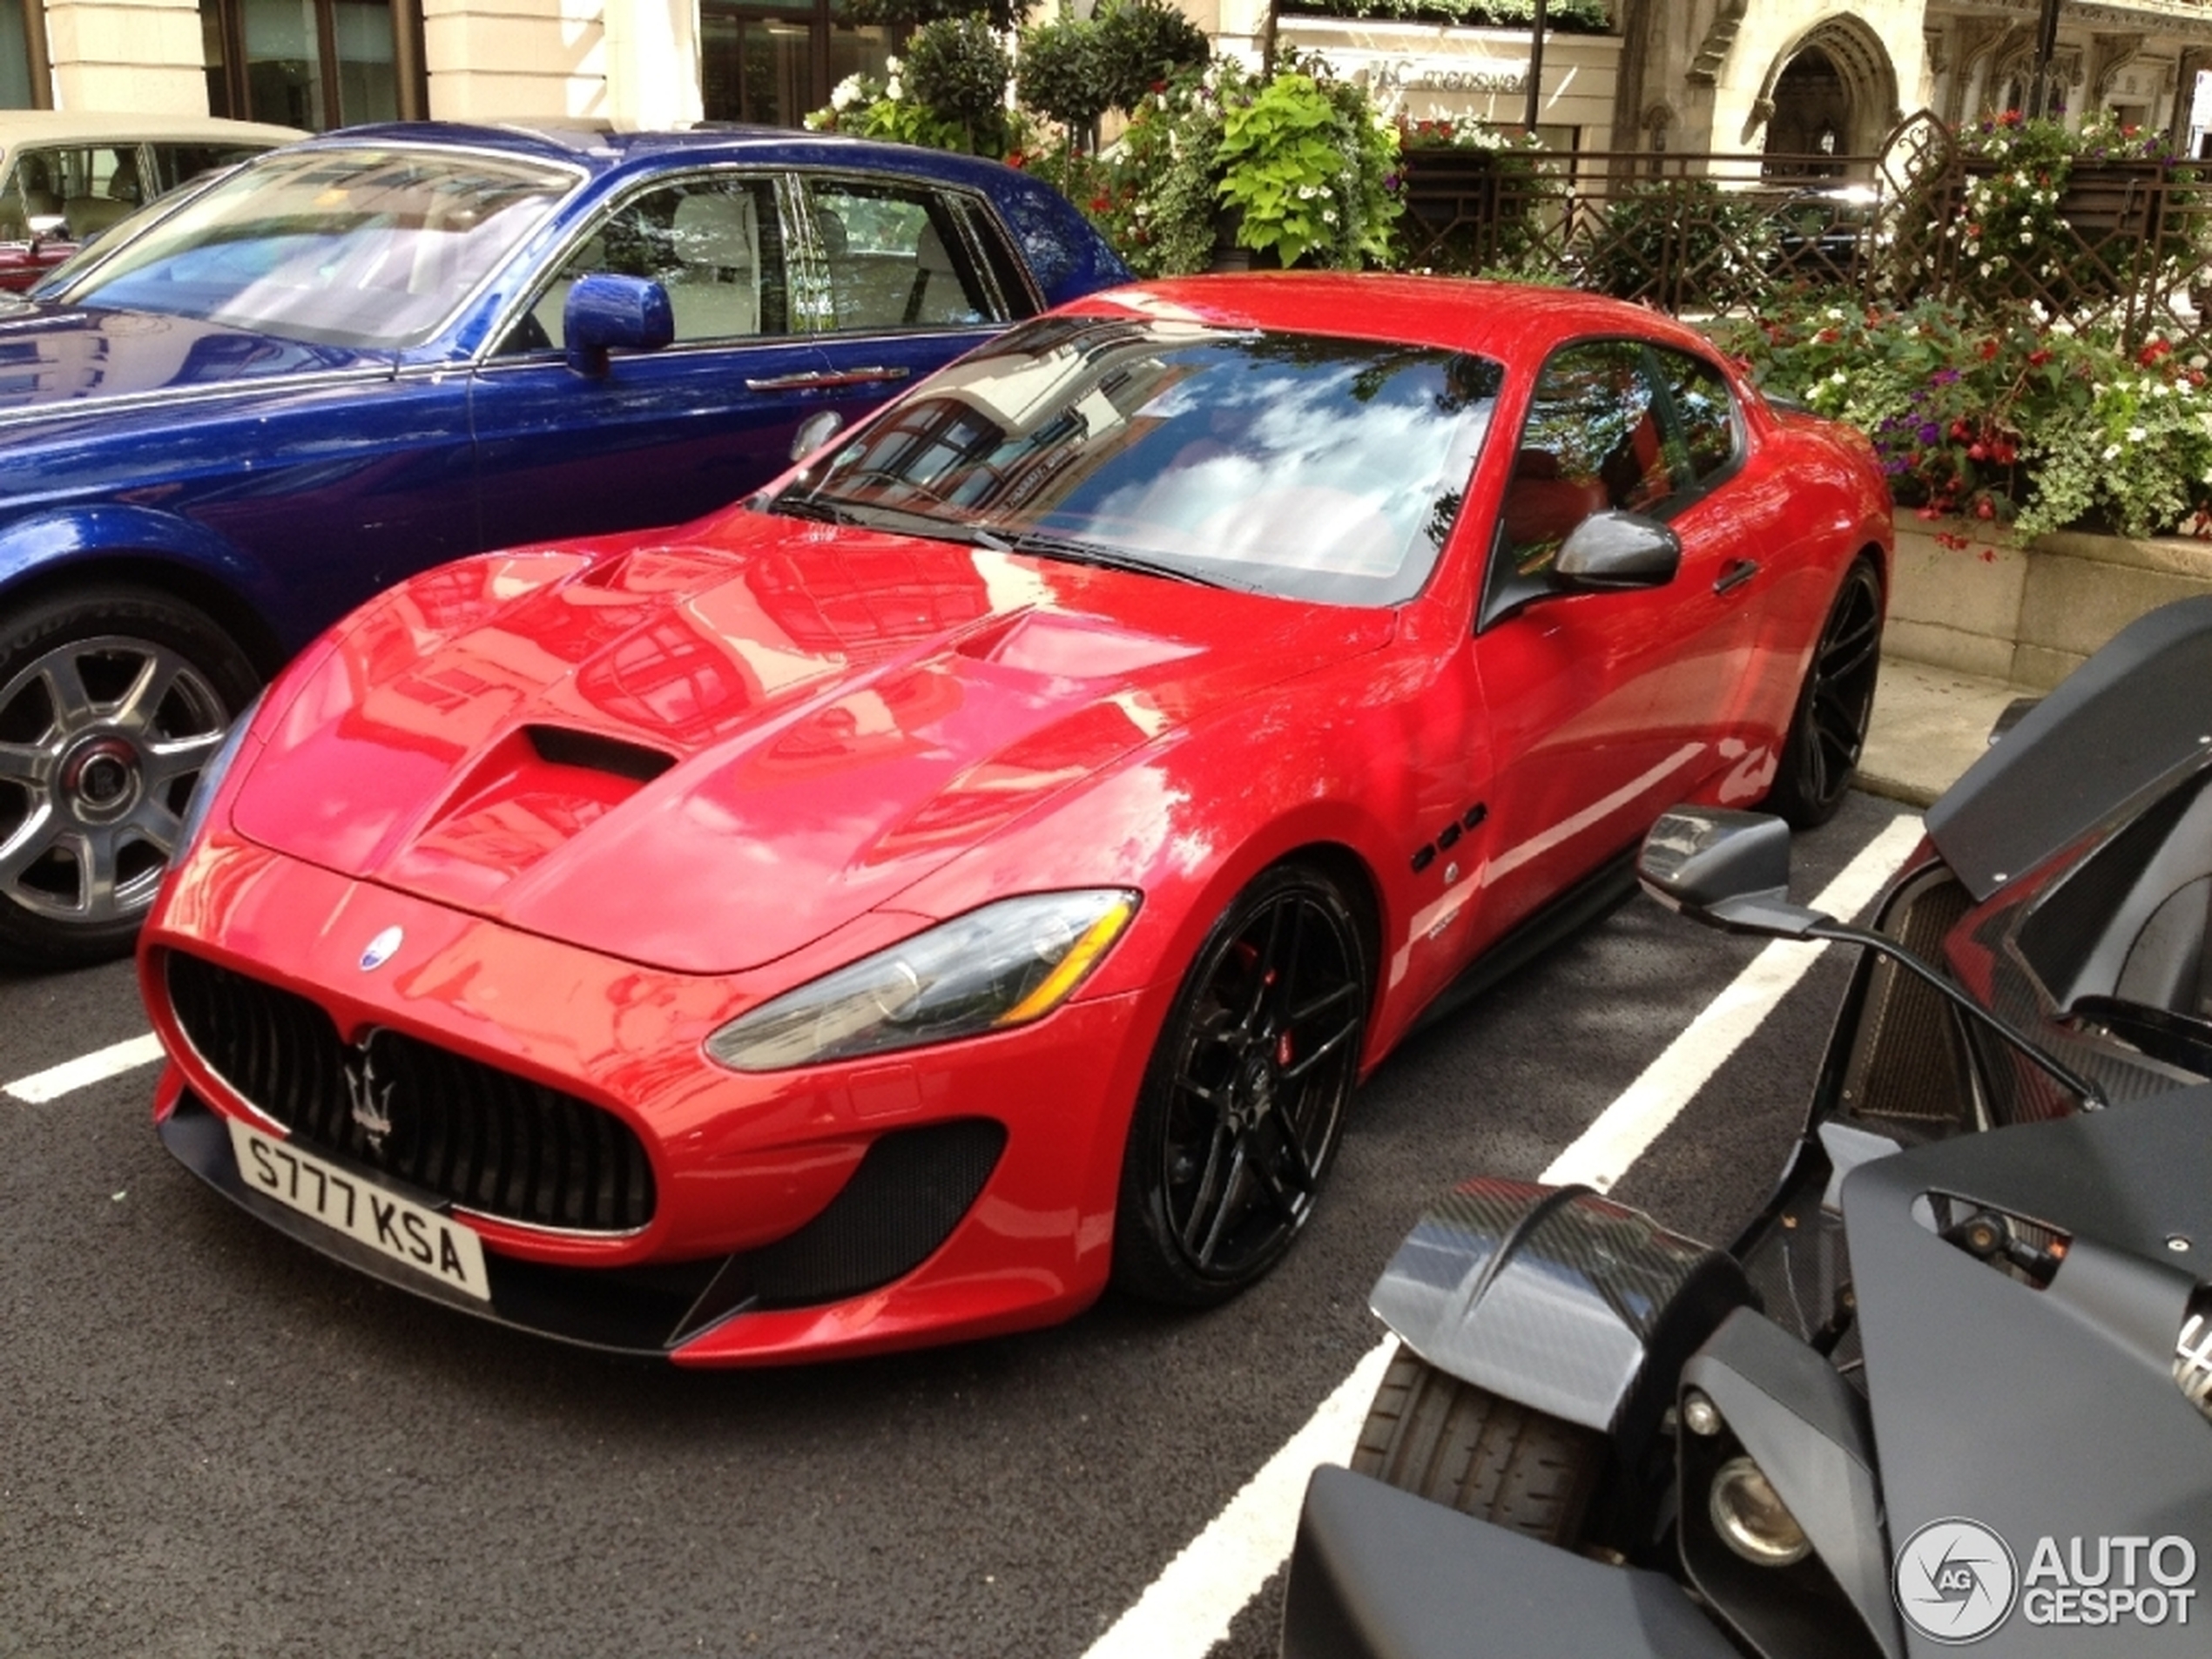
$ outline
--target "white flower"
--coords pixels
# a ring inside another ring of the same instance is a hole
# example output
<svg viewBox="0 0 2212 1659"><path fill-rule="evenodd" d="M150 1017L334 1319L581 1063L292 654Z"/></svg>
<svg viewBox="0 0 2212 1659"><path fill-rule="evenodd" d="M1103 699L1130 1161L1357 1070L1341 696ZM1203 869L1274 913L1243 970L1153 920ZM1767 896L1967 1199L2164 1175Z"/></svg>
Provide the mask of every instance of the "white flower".
<svg viewBox="0 0 2212 1659"><path fill-rule="evenodd" d="M2020 233L2019 241L2024 246L2032 244L2033 239L2032 230L2024 230Z"/></svg>
<svg viewBox="0 0 2212 1659"><path fill-rule="evenodd" d="M2161 382L2153 387L2151 390L2151 395L2155 397L2164 397L2168 395L2170 388L2165 383Z"/></svg>
<svg viewBox="0 0 2212 1659"><path fill-rule="evenodd" d="M1847 384L1847 374L1844 369L1838 368L1830 378L1831 383L1839 386Z"/></svg>
<svg viewBox="0 0 2212 1659"><path fill-rule="evenodd" d="M860 76L855 75L844 78L833 91L830 100L832 109L842 111L851 106L861 95Z"/></svg>
<svg viewBox="0 0 2212 1659"><path fill-rule="evenodd" d="M1844 314L1840 308L1832 307L1825 309L1824 314L1825 318L1831 320L1844 320Z"/></svg>
<svg viewBox="0 0 2212 1659"><path fill-rule="evenodd" d="M2129 428L2126 435L2128 442L2132 443L2141 443L2148 436L2147 429L2140 426Z"/></svg>
<svg viewBox="0 0 2212 1659"><path fill-rule="evenodd" d="M1984 261L1979 264L1979 269L1980 276L1986 278L1991 275L1993 267L1990 262Z"/></svg>
<svg viewBox="0 0 2212 1659"><path fill-rule="evenodd" d="M1325 208L1322 212L1322 218L1325 223L1331 225L1338 223L1338 213L1334 208Z"/></svg>
<svg viewBox="0 0 2212 1659"><path fill-rule="evenodd" d="M884 68L887 75L893 76L899 74L902 67L902 61L895 56L887 56L885 60Z"/></svg>
<svg viewBox="0 0 2212 1659"><path fill-rule="evenodd" d="M902 98L902 84L900 78L897 73L892 73L886 82L885 95L889 100L897 101Z"/></svg>

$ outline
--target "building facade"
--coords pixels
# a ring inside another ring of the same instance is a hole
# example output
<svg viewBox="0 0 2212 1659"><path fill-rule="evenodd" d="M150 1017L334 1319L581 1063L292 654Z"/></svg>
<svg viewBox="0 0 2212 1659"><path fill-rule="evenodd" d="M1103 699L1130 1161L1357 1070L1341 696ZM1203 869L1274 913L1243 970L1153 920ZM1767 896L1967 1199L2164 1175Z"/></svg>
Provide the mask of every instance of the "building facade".
<svg viewBox="0 0 2212 1659"><path fill-rule="evenodd" d="M206 111L320 129L379 119L602 119L650 127L708 118L794 125L847 73L880 67L893 45L884 30L845 22L842 0L0 0L0 106ZM2032 0L1619 0L1614 34L1549 34L1541 60L1539 131L1554 148L1737 152L1868 154L1903 113L1925 106L1952 120L2026 104L2034 82L2037 8ZM2212 67L2212 0L2132 0L2064 6L2050 93L2073 120L2105 108L2196 145L2199 71ZM1532 54L1528 32L1300 13L1281 16L1279 38L1322 53L1415 118L1477 113L1511 125L1523 120ZM1185 0L1185 10L1226 49L1256 56L1267 0Z"/></svg>

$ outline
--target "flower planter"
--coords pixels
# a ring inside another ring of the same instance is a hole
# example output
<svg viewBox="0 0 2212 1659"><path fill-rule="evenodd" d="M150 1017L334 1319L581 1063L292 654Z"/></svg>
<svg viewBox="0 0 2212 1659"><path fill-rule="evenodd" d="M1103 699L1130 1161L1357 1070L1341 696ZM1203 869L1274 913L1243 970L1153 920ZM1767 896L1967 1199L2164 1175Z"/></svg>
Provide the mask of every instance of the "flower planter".
<svg viewBox="0 0 2212 1659"><path fill-rule="evenodd" d="M2173 599L2212 593L2212 543L2174 537L2143 542L2071 530L2040 536L2029 548L1988 544L1974 523L1927 527L1909 519L1898 526L1896 565L1885 643L1886 654L2037 688L2053 687L2128 622ZM1965 535L1973 542L1968 551L1945 548L1934 539L1939 532Z"/></svg>

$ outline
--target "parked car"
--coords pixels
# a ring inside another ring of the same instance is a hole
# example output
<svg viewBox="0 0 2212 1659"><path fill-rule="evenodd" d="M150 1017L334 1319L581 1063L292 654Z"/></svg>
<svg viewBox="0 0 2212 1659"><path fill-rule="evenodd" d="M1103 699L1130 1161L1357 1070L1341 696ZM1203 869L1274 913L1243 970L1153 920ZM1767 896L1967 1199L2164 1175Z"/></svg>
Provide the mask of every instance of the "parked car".
<svg viewBox="0 0 2212 1659"><path fill-rule="evenodd" d="M142 986L172 1060L156 1102L163 1139L195 1172L263 1220L388 1282L529 1330L709 1365L852 1353L1035 1325L1074 1314L1108 1284L1171 1305L1217 1303L1267 1273L1312 1214L1358 1079L1441 1001L1629 893L1627 855L1667 800L1770 801L1810 821L1842 800L1871 705L1891 536L1886 491L1863 438L1767 406L1696 334L1642 310L1557 290L1296 273L1149 284L1082 300L968 355L743 506L672 535L605 536L455 563L381 595L290 669L211 772L198 835L142 941Z"/></svg>
<svg viewBox="0 0 2212 1659"><path fill-rule="evenodd" d="M2007 1656L2202 1654L2199 1552L2212 1535L2212 1094L2211 772L2203 689L2212 675L2212 600L2193 599L2134 624L2000 739L1926 815L1927 837L1863 932L1787 902L1788 832L1775 819L1690 807L1662 819L1644 847L1645 887L1681 913L1731 931L1864 946L1793 1157L1766 1207L1722 1251L1584 1189L1478 1178L1433 1204L1374 1288L1373 1309L1401 1339L1349 1469L1321 1469L1310 1486L1287 1584L1285 1659L1461 1659L1557 1652L1632 1656L1925 1656L1981 1639Z"/></svg>
<svg viewBox="0 0 2212 1659"><path fill-rule="evenodd" d="M23 292L84 243L105 233L141 206L206 172L219 169L307 136L299 129L206 117L0 111L0 292Z"/></svg>
<svg viewBox="0 0 2212 1659"><path fill-rule="evenodd" d="M1009 168L928 151L762 131L658 135L412 125L354 130L260 158L86 257L59 284L0 314L0 958L61 964L125 950L168 861L194 777L261 679L323 627L379 589L442 561L508 543L680 522L729 502L781 471L800 421L824 410L850 419L1018 319L1127 274L1065 199Z"/></svg>

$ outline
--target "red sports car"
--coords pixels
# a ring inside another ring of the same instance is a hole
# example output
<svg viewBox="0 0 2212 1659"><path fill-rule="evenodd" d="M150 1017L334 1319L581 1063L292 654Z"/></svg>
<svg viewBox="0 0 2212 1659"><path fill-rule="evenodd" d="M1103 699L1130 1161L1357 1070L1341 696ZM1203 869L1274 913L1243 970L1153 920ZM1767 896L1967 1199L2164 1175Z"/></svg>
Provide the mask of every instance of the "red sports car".
<svg viewBox="0 0 2212 1659"><path fill-rule="evenodd" d="M1660 809L1680 800L1770 804L1816 820L1841 802L1871 710L1892 537L1884 482L1859 438L1764 401L1698 334L1642 310L1564 292L1407 279L1283 275L1165 282L1104 293L1018 328L921 385L750 500L695 524L464 560L391 589L284 672L207 775L139 958L145 994L172 1058L155 1103L162 1138L195 1173L268 1223L386 1281L531 1331L707 1366L857 1354L1064 1318L1113 1283L1168 1303L1215 1302L1267 1272L1312 1213L1358 1082L1424 1014L1626 890L1626 857Z"/></svg>

